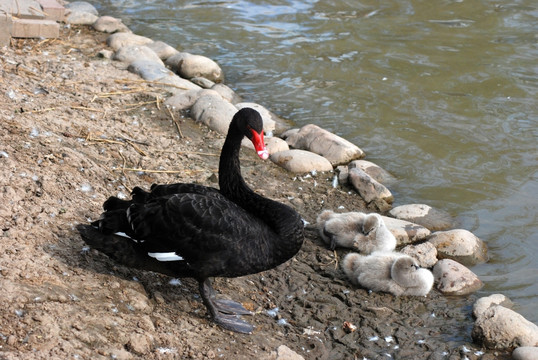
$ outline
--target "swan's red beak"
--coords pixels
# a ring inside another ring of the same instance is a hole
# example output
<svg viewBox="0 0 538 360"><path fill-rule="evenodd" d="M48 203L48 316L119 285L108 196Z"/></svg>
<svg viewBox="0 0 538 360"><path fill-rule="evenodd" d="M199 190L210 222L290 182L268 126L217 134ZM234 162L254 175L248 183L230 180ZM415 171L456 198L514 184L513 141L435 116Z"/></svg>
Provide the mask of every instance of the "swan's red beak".
<svg viewBox="0 0 538 360"><path fill-rule="evenodd" d="M259 157L264 160L266 160L269 156L269 154L266 148L264 141L264 135L263 130L259 133L254 130L255 129L250 129L252 134L252 138L251 140Z"/></svg>

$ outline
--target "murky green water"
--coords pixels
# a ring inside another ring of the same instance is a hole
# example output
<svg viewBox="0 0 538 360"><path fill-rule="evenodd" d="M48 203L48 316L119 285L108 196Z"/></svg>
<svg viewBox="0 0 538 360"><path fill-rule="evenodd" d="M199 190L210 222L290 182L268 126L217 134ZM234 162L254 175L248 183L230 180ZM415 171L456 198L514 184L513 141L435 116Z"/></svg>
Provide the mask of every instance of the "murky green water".
<svg viewBox="0 0 538 360"><path fill-rule="evenodd" d="M515 310L533 322L538 323L538 21L538 6L533 0L507 1L421 1L417 0L361 1L261 1L184 1L100 0L99 13L121 17L135 33L164 41L182 50L207 56L217 61L226 72L226 82L248 101L258 102L298 126L314 123L338 134L360 146L367 153L367 158L393 173L400 181L391 187L396 204L425 203L450 212L460 221L462 227L473 232L488 244L491 258L489 263L471 268L486 284L480 294L504 293L517 303Z"/></svg>

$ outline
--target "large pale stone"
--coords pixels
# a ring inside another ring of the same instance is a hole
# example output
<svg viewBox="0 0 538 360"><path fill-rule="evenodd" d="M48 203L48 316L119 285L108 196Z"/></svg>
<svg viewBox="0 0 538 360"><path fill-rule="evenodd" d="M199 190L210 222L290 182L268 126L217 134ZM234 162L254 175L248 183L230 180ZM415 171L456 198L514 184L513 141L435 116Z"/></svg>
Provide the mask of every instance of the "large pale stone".
<svg viewBox="0 0 538 360"><path fill-rule="evenodd" d="M294 128L290 128L292 129L287 129L286 131L282 132L283 133L279 136L283 139L286 140L291 136L298 133L300 129Z"/></svg>
<svg viewBox="0 0 538 360"><path fill-rule="evenodd" d="M161 41L155 41L144 45L146 46L152 50L158 55L161 60L165 60L174 55L178 53L179 53L179 51L166 43Z"/></svg>
<svg viewBox="0 0 538 360"><path fill-rule="evenodd" d="M92 25L98 18L98 12L96 8L91 4L87 2L81 1L76 1L69 3L65 4L65 8L67 9L66 14L65 22L70 24L87 25Z"/></svg>
<svg viewBox="0 0 538 360"><path fill-rule="evenodd" d="M371 177L365 172L357 168L353 168L349 170L348 179L363 199L369 204L373 203L382 211L390 209L393 201L392 193L384 186Z"/></svg>
<svg viewBox="0 0 538 360"><path fill-rule="evenodd" d="M492 295L485 297L480 298L474 303L473 308L473 315L476 319L482 314L490 307L496 305L501 305L509 308L512 306L512 302L505 295L499 294L492 294Z"/></svg>
<svg viewBox="0 0 538 360"><path fill-rule="evenodd" d="M80 25L91 25L97 21L98 17L98 16L92 14L87 12L73 11L75 12L68 12L65 19L65 22L69 24Z"/></svg>
<svg viewBox="0 0 538 360"><path fill-rule="evenodd" d="M338 183L342 185L346 185L349 184L349 170L348 166L340 165L341 166L337 166L336 168Z"/></svg>
<svg viewBox="0 0 538 360"><path fill-rule="evenodd" d="M292 148L307 150L323 156L329 160L333 166L350 163L350 161L364 157L364 153L360 148L348 141L332 133L313 124L309 124L302 127L297 133L293 133L285 139Z"/></svg>
<svg viewBox="0 0 538 360"><path fill-rule="evenodd" d="M289 149L288 143L283 140L277 137L265 137L266 147L270 155L278 152L290 150Z"/></svg>
<svg viewBox="0 0 538 360"><path fill-rule="evenodd" d="M432 268L436 264L437 260L437 252L436 248L430 242L425 242L420 244L414 245L409 245L403 248L400 252L411 256L416 259L421 267L426 268Z"/></svg>
<svg viewBox="0 0 538 360"><path fill-rule="evenodd" d="M305 173L314 171L330 171L333 169L331 163L323 157L314 153L302 150L293 149L291 150L283 151L275 153L270 156L271 161L291 172L296 173Z"/></svg>
<svg viewBox="0 0 538 360"><path fill-rule="evenodd" d="M234 105L225 100L216 92L212 90L202 90L202 93L191 108L191 117L197 122L202 122L212 129L222 134L227 134L230 122L237 111Z"/></svg>
<svg viewBox="0 0 538 360"><path fill-rule="evenodd" d="M433 272L435 279L436 288L441 292L448 295L467 295L481 288L483 285L482 281L470 270L463 265L456 262L456 261L449 259L444 259L438 261L434 267Z"/></svg>
<svg viewBox="0 0 538 360"><path fill-rule="evenodd" d="M136 74L146 80L151 81L157 80L170 75L176 75L163 65L161 61L158 62L153 60L138 59L131 62L127 69L131 72Z"/></svg>
<svg viewBox="0 0 538 360"><path fill-rule="evenodd" d="M186 90L184 91L179 91L172 96L165 100L165 105L170 106L176 110L180 111L189 109L196 101L199 97L201 92L200 90Z"/></svg>
<svg viewBox="0 0 538 360"><path fill-rule="evenodd" d="M107 38L107 45L116 50L120 49L121 47L133 45L144 45L153 42L153 40L149 38L131 33L122 32L118 32L111 35Z"/></svg>
<svg viewBox="0 0 538 360"><path fill-rule="evenodd" d="M75 1L73 2L67 3L65 4L65 8L72 12L84 12L89 13L96 16L98 15L98 11L97 10L91 3L83 1Z"/></svg>
<svg viewBox="0 0 538 360"><path fill-rule="evenodd" d="M476 320L471 334L474 341L481 344L490 349L497 349L510 350L517 347L534 347L538 346L538 326L524 318L524 317L514 311L499 305L493 305L483 312L479 316Z"/></svg>
<svg viewBox="0 0 538 360"><path fill-rule="evenodd" d="M401 246L407 244L419 242L424 240L430 235L430 231L423 226L406 221L392 218L390 217L382 216L386 226L393 234L397 240L397 246Z"/></svg>
<svg viewBox="0 0 538 360"><path fill-rule="evenodd" d="M392 216L399 219L405 220L419 224L427 228L432 231L445 230L454 227L454 221L451 216L447 212L439 210L425 204L408 204L406 205L401 205L393 208L389 213Z"/></svg>
<svg viewBox="0 0 538 360"><path fill-rule="evenodd" d="M202 88L186 79L184 79L175 74L172 74L159 79L156 85L163 88L174 95L179 92L182 92L186 90L202 90Z"/></svg>
<svg viewBox="0 0 538 360"><path fill-rule="evenodd" d="M242 101L241 97L232 89L226 85L221 83L216 83L218 84L213 84L210 88L215 91L216 91L226 100L235 105L239 109L241 108L236 105ZM263 114L260 113L262 116L263 118Z"/></svg>
<svg viewBox="0 0 538 360"><path fill-rule="evenodd" d="M116 60L128 63L141 60L150 61L160 64L164 67L164 64L157 54L149 48L143 45L130 45L119 48L113 56L113 60Z"/></svg>
<svg viewBox="0 0 538 360"><path fill-rule="evenodd" d="M487 248L484 242L467 230L461 229L457 229L453 230L433 232L429 239L429 240L437 249L439 259L453 259L467 266L483 263L487 261Z"/></svg>
<svg viewBox="0 0 538 360"><path fill-rule="evenodd" d="M523 347L519 347L515 349L512 353L512 359L515 360L534 360L538 359L538 347L530 347L527 346Z"/></svg>
<svg viewBox="0 0 538 360"><path fill-rule="evenodd" d="M211 59L201 55L196 55L184 52L179 52L166 60L166 64L174 71L182 77L188 79L199 77L203 77L215 82L222 82L224 79L224 75L219 65Z"/></svg>
<svg viewBox="0 0 538 360"><path fill-rule="evenodd" d="M239 110L246 107L255 109L259 112L261 116L263 121L264 131L267 135L272 136L273 132L275 129L276 122L273 118L273 114L263 106L256 103L248 102L235 103L236 108Z"/></svg>
<svg viewBox="0 0 538 360"><path fill-rule="evenodd" d="M213 89L213 85L214 87L216 85L214 81L209 80L203 77L196 77L189 79L192 82L205 89L211 89L216 91L220 93L223 98L229 101L223 93L219 91L218 90L217 88Z"/></svg>
<svg viewBox="0 0 538 360"><path fill-rule="evenodd" d="M366 160L354 160L348 164L349 169L356 168L361 169L378 182L384 184L388 184L393 183L397 180L390 173L374 163Z"/></svg>
<svg viewBox="0 0 538 360"><path fill-rule="evenodd" d="M124 32L131 32L131 30L123 23L121 19L116 18L109 16L100 16L93 24L93 28L97 31L109 33Z"/></svg>

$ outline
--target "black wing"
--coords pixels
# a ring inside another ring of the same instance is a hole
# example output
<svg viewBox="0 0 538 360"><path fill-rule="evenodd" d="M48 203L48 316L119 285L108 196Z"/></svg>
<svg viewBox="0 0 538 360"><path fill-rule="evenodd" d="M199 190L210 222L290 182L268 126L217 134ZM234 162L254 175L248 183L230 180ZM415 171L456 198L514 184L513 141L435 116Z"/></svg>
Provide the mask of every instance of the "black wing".
<svg viewBox="0 0 538 360"><path fill-rule="evenodd" d="M234 203L221 196L188 193L162 197L151 201L146 204L134 204L128 208L127 217L136 239L143 240L142 244L148 252L174 252L206 276L218 275L223 276L234 276L241 273L242 268L247 262L257 264L270 250L272 236L276 236L263 222Z"/></svg>

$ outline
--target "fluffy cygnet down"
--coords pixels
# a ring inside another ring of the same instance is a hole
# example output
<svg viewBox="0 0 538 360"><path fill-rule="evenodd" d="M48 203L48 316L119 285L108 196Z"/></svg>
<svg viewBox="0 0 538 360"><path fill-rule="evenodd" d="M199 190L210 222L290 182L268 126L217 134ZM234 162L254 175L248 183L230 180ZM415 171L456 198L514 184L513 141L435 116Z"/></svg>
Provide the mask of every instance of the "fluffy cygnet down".
<svg viewBox="0 0 538 360"><path fill-rule="evenodd" d="M389 231L380 215L376 214L367 214L359 212L336 213L330 210L325 210L317 217L317 224L319 232L322 238L330 247L333 251L338 246L340 247L351 248L364 254L369 254L375 251L390 251L395 249L396 245L396 240L393 234Z"/></svg>
<svg viewBox="0 0 538 360"><path fill-rule="evenodd" d="M356 253L350 253L345 256L342 262L342 268L347 277L355 284L376 292L387 292L397 296L403 295L426 296L432 287L434 280L433 274L428 270L419 267L415 259L407 255L395 252L375 252L367 256L363 256Z"/></svg>
<svg viewBox="0 0 538 360"><path fill-rule="evenodd" d="M391 251L396 248L397 242L395 237L387 227L381 216L375 213L371 213L366 216L363 226L364 238L359 248L363 254L369 254L378 251Z"/></svg>
<svg viewBox="0 0 538 360"><path fill-rule="evenodd" d="M317 224L320 235L325 242L330 246L331 250L333 250L338 246L348 248L355 248L356 238L358 234L362 235L364 219L366 217L364 213L358 212L336 213L330 210L323 210L317 218Z"/></svg>

